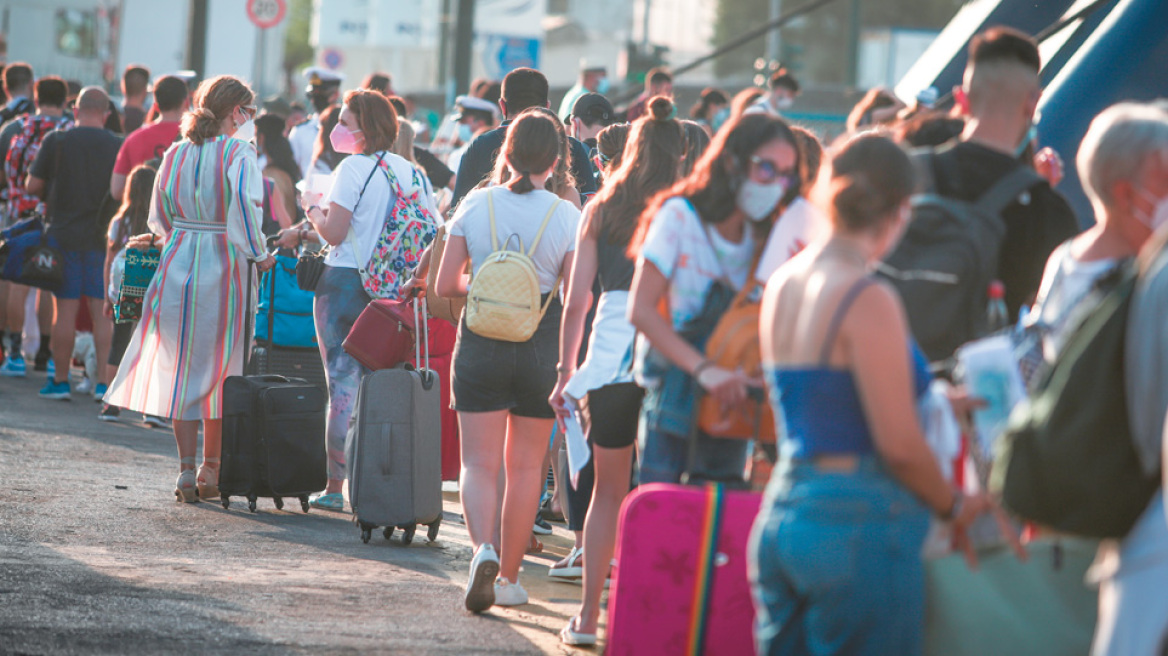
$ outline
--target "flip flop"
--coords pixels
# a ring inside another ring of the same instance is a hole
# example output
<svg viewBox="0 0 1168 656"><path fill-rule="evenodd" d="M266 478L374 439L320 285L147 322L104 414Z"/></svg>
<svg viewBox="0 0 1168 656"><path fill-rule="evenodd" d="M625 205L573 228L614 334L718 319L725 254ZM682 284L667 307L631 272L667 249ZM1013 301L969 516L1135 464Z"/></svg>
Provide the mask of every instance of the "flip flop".
<svg viewBox="0 0 1168 656"><path fill-rule="evenodd" d="M594 646L597 642L597 635L594 633L590 634L586 633L579 633L574 630L578 617L577 616L570 619L567 625L560 631L560 638L562 643L570 646Z"/></svg>

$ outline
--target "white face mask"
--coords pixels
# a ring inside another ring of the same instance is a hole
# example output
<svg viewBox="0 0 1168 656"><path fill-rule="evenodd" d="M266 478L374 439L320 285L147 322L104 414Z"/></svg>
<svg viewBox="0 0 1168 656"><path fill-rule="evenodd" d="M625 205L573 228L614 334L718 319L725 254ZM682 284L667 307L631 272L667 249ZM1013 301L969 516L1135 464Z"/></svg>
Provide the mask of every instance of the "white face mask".
<svg viewBox="0 0 1168 656"><path fill-rule="evenodd" d="M237 126L234 138L247 142L253 141L255 137L255 128L254 121L250 118L241 125Z"/></svg>
<svg viewBox="0 0 1168 656"><path fill-rule="evenodd" d="M786 192L786 188L782 182L776 182L768 184L762 184L748 178L742 182L741 186L736 195L736 204L752 221L759 222L768 218L772 213Z"/></svg>
<svg viewBox="0 0 1168 656"><path fill-rule="evenodd" d="M1143 211L1133 207L1133 215L1152 231L1154 232L1167 223L1168 223L1168 196L1161 198L1157 198L1145 189L1137 188L1138 193L1153 205L1153 210L1150 216Z"/></svg>
<svg viewBox="0 0 1168 656"><path fill-rule="evenodd" d="M775 104L778 109L787 109L793 106L794 102L794 99L790 97L785 96L778 99Z"/></svg>

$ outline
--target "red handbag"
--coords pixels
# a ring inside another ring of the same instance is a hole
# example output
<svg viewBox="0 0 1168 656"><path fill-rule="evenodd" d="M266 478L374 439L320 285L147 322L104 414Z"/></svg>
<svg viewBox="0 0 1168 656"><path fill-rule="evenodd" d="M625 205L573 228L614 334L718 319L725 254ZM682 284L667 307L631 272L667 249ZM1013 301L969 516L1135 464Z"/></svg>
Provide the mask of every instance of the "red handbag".
<svg viewBox="0 0 1168 656"><path fill-rule="evenodd" d="M343 343L343 349L368 369L375 371L394 367L410 359L414 354L416 328L413 304L419 301L410 299L392 300L378 299L369 303L359 316Z"/></svg>

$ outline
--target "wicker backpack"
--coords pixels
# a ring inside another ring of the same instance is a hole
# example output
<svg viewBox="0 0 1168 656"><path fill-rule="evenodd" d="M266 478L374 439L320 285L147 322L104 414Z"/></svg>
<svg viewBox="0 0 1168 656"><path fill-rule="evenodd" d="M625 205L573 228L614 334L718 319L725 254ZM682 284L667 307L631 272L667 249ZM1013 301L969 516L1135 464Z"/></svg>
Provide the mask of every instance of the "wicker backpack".
<svg viewBox="0 0 1168 656"><path fill-rule="evenodd" d="M471 281L465 313L466 325L475 334L492 339L509 342L525 342L533 336L559 286L559 278L547 299L542 305L538 273L531 257L534 253L551 218L561 201L557 200L548 211L530 247L524 252L522 241L515 234L508 238L501 248L498 242L492 193L487 191L492 251ZM507 249L512 239L519 241L519 250L514 251Z"/></svg>

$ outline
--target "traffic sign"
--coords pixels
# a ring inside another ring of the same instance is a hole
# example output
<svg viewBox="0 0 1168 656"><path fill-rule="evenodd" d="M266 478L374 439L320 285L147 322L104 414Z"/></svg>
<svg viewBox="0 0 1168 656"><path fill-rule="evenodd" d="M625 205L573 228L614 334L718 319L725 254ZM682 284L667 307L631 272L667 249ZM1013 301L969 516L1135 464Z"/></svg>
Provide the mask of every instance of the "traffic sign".
<svg viewBox="0 0 1168 656"><path fill-rule="evenodd" d="M247 14L252 23L263 30L277 26L284 18L287 10L286 0L248 0L246 6Z"/></svg>
<svg viewBox="0 0 1168 656"><path fill-rule="evenodd" d="M344 61L343 53L339 49L333 48L328 48L321 53L321 62L323 65L331 70L335 70L340 69Z"/></svg>

